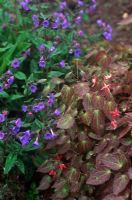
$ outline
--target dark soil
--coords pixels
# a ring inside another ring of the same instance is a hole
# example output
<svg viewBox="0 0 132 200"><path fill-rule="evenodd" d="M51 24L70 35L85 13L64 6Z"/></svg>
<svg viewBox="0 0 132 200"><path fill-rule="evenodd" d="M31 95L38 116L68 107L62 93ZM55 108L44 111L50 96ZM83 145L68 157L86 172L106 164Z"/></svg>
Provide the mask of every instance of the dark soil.
<svg viewBox="0 0 132 200"><path fill-rule="evenodd" d="M98 18L100 18L104 20L110 24L112 25L113 29L113 41L122 43L127 44L132 44L132 23L128 25L122 27L117 24L123 19L123 14L125 13L132 14L132 1L130 0L99 0L97 1L98 3L97 9L95 12L93 17L97 19Z"/></svg>

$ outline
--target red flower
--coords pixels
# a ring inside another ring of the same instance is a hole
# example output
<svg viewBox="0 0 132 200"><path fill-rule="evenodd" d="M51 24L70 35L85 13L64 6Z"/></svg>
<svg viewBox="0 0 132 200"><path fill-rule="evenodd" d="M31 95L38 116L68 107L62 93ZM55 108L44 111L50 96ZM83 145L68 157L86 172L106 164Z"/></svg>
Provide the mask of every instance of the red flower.
<svg viewBox="0 0 132 200"><path fill-rule="evenodd" d="M52 169L49 173L49 175L55 177L56 176L56 172L53 170Z"/></svg>
<svg viewBox="0 0 132 200"><path fill-rule="evenodd" d="M104 81L104 84L102 88L100 89L103 90L108 90L106 91L110 92L110 86L112 85L108 84L107 85Z"/></svg>
<svg viewBox="0 0 132 200"><path fill-rule="evenodd" d="M61 170L66 169L66 168L65 164L60 164L59 167Z"/></svg>
<svg viewBox="0 0 132 200"><path fill-rule="evenodd" d="M116 120L112 120L111 123L111 127L115 129L117 128L117 121Z"/></svg>
<svg viewBox="0 0 132 200"><path fill-rule="evenodd" d="M97 81L97 77L95 75L92 79L92 84L93 82L92 87L94 87Z"/></svg>
<svg viewBox="0 0 132 200"><path fill-rule="evenodd" d="M120 113L117 108L115 110L111 112L112 117L113 119L120 116Z"/></svg>

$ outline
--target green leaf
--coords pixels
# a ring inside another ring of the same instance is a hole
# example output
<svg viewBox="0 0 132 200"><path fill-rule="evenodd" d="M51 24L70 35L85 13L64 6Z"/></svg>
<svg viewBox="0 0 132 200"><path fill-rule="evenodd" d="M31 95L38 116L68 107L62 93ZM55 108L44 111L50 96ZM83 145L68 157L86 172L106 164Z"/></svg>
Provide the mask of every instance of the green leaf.
<svg viewBox="0 0 132 200"><path fill-rule="evenodd" d="M17 155L16 155L12 153L11 153L7 156L4 169L4 174L8 174L12 168L13 168L16 163L17 159Z"/></svg>
<svg viewBox="0 0 132 200"><path fill-rule="evenodd" d="M16 165L20 171L24 174L25 174L25 167L23 161L19 159L18 161L17 159Z"/></svg>
<svg viewBox="0 0 132 200"><path fill-rule="evenodd" d="M51 78L55 77L59 77L63 75L64 75L64 73L59 71L51 71L50 73L49 71L48 77Z"/></svg>
<svg viewBox="0 0 132 200"><path fill-rule="evenodd" d="M36 119L35 120L34 122L37 127L41 129L44 128L44 122L43 124L40 120Z"/></svg>
<svg viewBox="0 0 132 200"><path fill-rule="evenodd" d="M16 75L14 75L17 79L22 80L26 80L27 77L26 76L23 72L18 71L18 72L14 74Z"/></svg>
<svg viewBox="0 0 132 200"><path fill-rule="evenodd" d="M3 98L8 98L9 96L7 92L4 91L0 93L0 97Z"/></svg>
<svg viewBox="0 0 132 200"><path fill-rule="evenodd" d="M21 99L23 96L24 95L16 94L15 95L11 95L9 99L9 101L18 100L16 99Z"/></svg>

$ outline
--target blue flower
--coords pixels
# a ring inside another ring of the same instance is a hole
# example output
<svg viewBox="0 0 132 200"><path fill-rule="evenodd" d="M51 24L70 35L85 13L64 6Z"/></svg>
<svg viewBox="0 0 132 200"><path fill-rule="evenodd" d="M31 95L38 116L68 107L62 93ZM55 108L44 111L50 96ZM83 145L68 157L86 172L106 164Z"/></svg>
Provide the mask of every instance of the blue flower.
<svg viewBox="0 0 132 200"><path fill-rule="evenodd" d="M0 123L3 123L5 120L5 115L4 114L0 114Z"/></svg>
<svg viewBox="0 0 132 200"><path fill-rule="evenodd" d="M19 128L22 126L22 122L21 118L18 118L15 122L15 126Z"/></svg>
<svg viewBox="0 0 132 200"><path fill-rule="evenodd" d="M28 130L22 133L24 134L20 137L19 138L19 139L23 146L27 145L30 141L31 139L31 134L30 130Z"/></svg>
<svg viewBox="0 0 132 200"><path fill-rule="evenodd" d="M39 61L39 63L38 63L40 68L45 68L46 64L46 63L43 57L41 57Z"/></svg>
<svg viewBox="0 0 132 200"><path fill-rule="evenodd" d="M42 26L45 28L48 28L49 24L49 20L45 20L42 22Z"/></svg>
<svg viewBox="0 0 132 200"><path fill-rule="evenodd" d="M28 108L28 106L24 105L22 105L22 110L23 112L27 112Z"/></svg>
<svg viewBox="0 0 132 200"><path fill-rule="evenodd" d="M5 133L2 131L0 131L0 140L3 140L5 136Z"/></svg>
<svg viewBox="0 0 132 200"><path fill-rule="evenodd" d="M39 26L39 19L37 15L33 15L32 18L33 23L35 28L38 28Z"/></svg>
<svg viewBox="0 0 132 200"><path fill-rule="evenodd" d="M47 140L52 140L56 138L57 136L55 133L47 132L44 134L44 139Z"/></svg>
<svg viewBox="0 0 132 200"><path fill-rule="evenodd" d="M36 85L34 84L30 84L29 90L30 88L31 93L36 93L37 89L38 89Z"/></svg>
<svg viewBox="0 0 132 200"><path fill-rule="evenodd" d="M16 58L12 61L12 62L11 66L16 69L20 67L20 60Z"/></svg>

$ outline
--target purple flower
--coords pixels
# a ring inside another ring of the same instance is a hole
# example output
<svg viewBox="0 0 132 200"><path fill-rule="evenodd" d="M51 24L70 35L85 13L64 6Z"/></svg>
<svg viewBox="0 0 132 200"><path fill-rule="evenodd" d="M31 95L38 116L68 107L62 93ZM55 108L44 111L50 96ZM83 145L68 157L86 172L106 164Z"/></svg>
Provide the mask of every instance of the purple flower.
<svg viewBox="0 0 132 200"><path fill-rule="evenodd" d="M85 3L81 0L78 0L78 4L79 6L83 6L84 4Z"/></svg>
<svg viewBox="0 0 132 200"><path fill-rule="evenodd" d="M23 132L23 136L19 137L19 139L23 146L28 144L30 142L31 136L30 130L26 130L28 131Z"/></svg>
<svg viewBox="0 0 132 200"><path fill-rule="evenodd" d="M38 89L36 85L34 84L30 84L29 90L30 88L31 93L36 93L37 89Z"/></svg>
<svg viewBox="0 0 132 200"><path fill-rule="evenodd" d="M0 123L3 123L5 120L5 115L4 114L0 114Z"/></svg>
<svg viewBox="0 0 132 200"><path fill-rule="evenodd" d="M61 2L59 5L59 7L62 11L63 10L65 9L67 5L66 1L63 1L65 2Z"/></svg>
<svg viewBox="0 0 132 200"><path fill-rule="evenodd" d="M7 84L8 82L9 86L13 83L15 78L13 77L15 76L12 76L7 79Z"/></svg>
<svg viewBox="0 0 132 200"><path fill-rule="evenodd" d="M20 128L16 126L13 126L11 129L11 130L14 135L18 134L18 133L20 130Z"/></svg>
<svg viewBox="0 0 132 200"><path fill-rule="evenodd" d="M16 69L20 67L20 60L16 58L12 61L12 62L11 66Z"/></svg>
<svg viewBox="0 0 132 200"><path fill-rule="evenodd" d="M81 56L81 52L80 48L78 48L74 50L74 55L77 59L78 58Z"/></svg>
<svg viewBox="0 0 132 200"><path fill-rule="evenodd" d="M53 93L50 93L48 97L49 98L48 103L49 106L51 107L54 103L55 98Z"/></svg>
<svg viewBox="0 0 132 200"><path fill-rule="evenodd" d="M67 20L64 20L63 24L62 22L62 29L65 29L69 27L70 25L68 21Z"/></svg>
<svg viewBox="0 0 132 200"><path fill-rule="evenodd" d="M26 58L29 56L30 56L31 50L31 48L27 49L23 54L23 57Z"/></svg>
<svg viewBox="0 0 132 200"><path fill-rule="evenodd" d="M48 28L49 24L49 20L45 20L42 22L42 26L45 28Z"/></svg>
<svg viewBox="0 0 132 200"><path fill-rule="evenodd" d="M33 15L32 18L33 23L35 28L38 28L39 26L39 19L37 15Z"/></svg>
<svg viewBox="0 0 132 200"><path fill-rule="evenodd" d="M25 1L27 0L20 2L20 5L23 10L28 11L29 11L29 7L28 6L29 1Z"/></svg>
<svg viewBox="0 0 132 200"><path fill-rule="evenodd" d="M48 50L51 52L55 51L55 47L53 46Z"/></svg>
<svg viewBox="0 0 132 200"><path fill-rule="evenodd" d="M110 32L106 32L106 30L103 34L104 38L109 41L113 40L112 39L112 34Z"/></svg>
<svg viewBox="0 0 132 200"><path fill-rule="evenodd" d="M46 63L43 57L41 57L39 61L39 63L38 63L40 68L45 68L46 64Z"/></svg>
<svg viewBox="0 0 132 200"><path fill-rule="evenodd" d="M33 145L38 147L39 146L40 146L38 139L38 137L37 137L33 144Z"/></svg>
<svg viewBox="0 0 132 200"><path fill-rule="evenodd" d="M53 134L53 130L52 132L46 132L44 135L44 139L47 140L52 140L56 138L57 136L54 132Z"/></svg>
<svg viewBox="0 0 132 200"><path fill-rule="evenodd" d="M44 108L45 110L45 104L43 102L39 102L38 105L39 111L43 110Z"/></svg>
<svg viewBox="0 0 132 200"><path fill-rule="evenodd" d="M33 105L32 110L32 111L36 113L44 109L45 108L45 104L43 102L39 102L38 104Z"/></svg>
<svg viewBox="0 0 132 200"><path fill-rule="evenodd" d="M61 68L64 68L65 66L65 61L63 60L61 60L59 64Z"/></svg>
<svg viewBox="0 0 132 200"><path fill-rule="evenodd" d="M56 110L55 108L54 115L56 116L60 116L61 113L59 108L57 108Z"/></svg>
<svg viewBox="0 0 132 200"><path fill-rule="evenodd" d="M97 25L101 27L103 25L103 21L100 19L99 19L96 21Z"/></svg>
<svg viewBox="0 0 132 200"><path fill-rule="evenodd" d="M19 128L22 126L22 122L21 118L18 118L15 122L15 126Z"/></svg>
<svg viewBox="0 0 132 200"><path fill-rule="evenodd" d="M83 17L80 16L76 17L75 22L75 23L80 24L82 20L82 18Z"/></svg>
<svg viewBox="0 0 132 200"><path fill-rule="evenodd" d="M6 75L12 75L11 69L10 71L9 69L6 73Z"/></svg>
<svg viewBox="0 0 132 200"><path fill-rule="evenodd" d="M3 87L4 86L0 85L0 93L3 92Z"/></svg>
<svg viewBox="0 0 132 200"><path fill-rule="evenodd" d="M39 51L42 55L44 52L45 48L44 44L41 44L38 48Z"/></svg>
<svg viewBox="0 0 132 200"><path fill-rule="evenodd" d="M57 29L59 27L60 23L57 19L56 21L52 23L52 27L53 29Z"/></svg>
<svg viewBox="0 0 132 200"><path fill-rule="evenodd" d="M28 106L24 105L22 105L22 110L23 112L27 112L28 110Z"/></svg>
<svg viewBox="0 0 132 200"><path fill-rule="evenodd" d="M2 131L0 131L0 140L3 140L5 136L5 133Z"/></svg>

